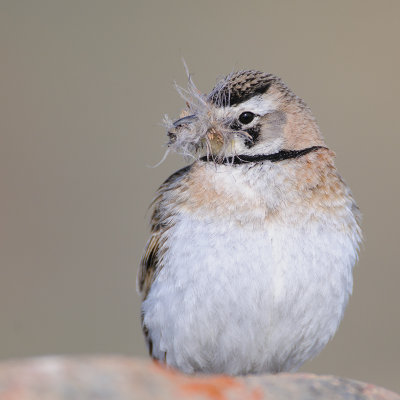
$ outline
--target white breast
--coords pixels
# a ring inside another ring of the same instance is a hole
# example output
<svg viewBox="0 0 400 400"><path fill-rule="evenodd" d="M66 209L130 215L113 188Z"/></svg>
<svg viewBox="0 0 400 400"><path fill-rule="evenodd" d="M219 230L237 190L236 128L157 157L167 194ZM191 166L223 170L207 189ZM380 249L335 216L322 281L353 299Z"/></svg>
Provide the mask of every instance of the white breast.
<svg viewBox="0 0 400 400"><path fill-rule="evenodd" d="M167 248L163 261L164 266L153 283L149 294L143 305L144 321L153 344L153 356L188 373L196 372L238 374L285 371L295 369L322 349L337 329L352 289L352 268L356 259L356 244L350 235L329 222L329 218L309 219L310 213L293 222L290 217L260 226L234 224L229 220L209 218L183 212L177 216L173 227L168 231Z"/></svg>

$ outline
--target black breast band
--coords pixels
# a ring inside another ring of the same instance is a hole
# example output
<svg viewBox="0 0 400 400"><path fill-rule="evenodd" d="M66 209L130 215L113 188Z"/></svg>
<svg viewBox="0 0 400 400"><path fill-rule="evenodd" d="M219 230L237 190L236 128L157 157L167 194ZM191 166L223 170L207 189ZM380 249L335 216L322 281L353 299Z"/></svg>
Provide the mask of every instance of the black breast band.
<svg viewBox="0 0 400 400"><path fill-rule="evenodd" d="M303 156L309 153L325 147L321 146L314 146L300 150L282 150L276 153L265 155L266 154L256 155L238 155L231 157L226 157L222 159L214 158L211 156L204 156L199 159L202 161L212 161L221 164L234 164L234 165L250 163L256 163L260 162L265 161L277 162L289 159L298 158Z"/></svg>

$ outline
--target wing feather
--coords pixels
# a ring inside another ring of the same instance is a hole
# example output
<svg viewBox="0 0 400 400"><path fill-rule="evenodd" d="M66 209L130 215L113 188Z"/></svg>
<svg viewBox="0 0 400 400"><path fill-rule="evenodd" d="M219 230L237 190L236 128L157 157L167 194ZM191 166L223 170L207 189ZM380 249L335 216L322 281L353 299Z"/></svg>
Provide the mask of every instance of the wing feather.
<svg viewBox="0 0 400 400"><path fill-rule="evenodd" d="M174 203L171 204L171 199L166 200L166 196L172 190L178 190L178 194L181 190L181 183L182 179L190 171L191 165L190 165L179 170L170 176L160 187L155 198L151 204L154 208L151 219L151 235L146 246L141 260L137 278L137 283L138 289L143 302L147 297L153 283L157 275L162 268L162 255L165 250L164 244L166 239L166 233L173 224L170 217L173 215ZM150 356L152 356L152 349L153 345L150 337L148 328L144 323L144 315L142 310L141 319L142 328L147 343Z"/></svg>
<svg viewBox="0 0 400 400"><path fill-rule="evenodd" d="M160 187L155 198L151 204L154 208L151 219L151 234L144 251L141 261L137 279L138 285L138 289L143 301L145 300L151 288L151 286L157 274L162 269L162 262L161 262L163 247L165 240L165 234L172 225L171 219L173 204L166 204L165 197L172 190L179 190L182 179L190 170L191 164L179 170L170 176Z"/></svg>

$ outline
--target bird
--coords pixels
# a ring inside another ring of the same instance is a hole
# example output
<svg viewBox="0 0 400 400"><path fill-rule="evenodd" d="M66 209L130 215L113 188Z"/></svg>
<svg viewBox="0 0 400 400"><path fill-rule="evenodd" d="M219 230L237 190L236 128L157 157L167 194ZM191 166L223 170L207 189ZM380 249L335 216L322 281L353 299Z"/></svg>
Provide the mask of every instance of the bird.
<svg viewBox="0 0 400 400"><path fill-rule="evenodd" d="M150 356L162 364L187 374L224 374L233 376L265 373L294 372L306 361L314 357L322 350L337 331L352 291L353 279L352 271L357 259L362 236L360 225L361 215L350 190L335 168L335 153L327 147L310 108L276 75L255 70L239 70L221 78L208 94L202 94L189 75L187 88L177 88L187 105L175 122L166 117L165 124L168 136L167 151L171 150L190 158L188 165L174 173L160 186L152 203L151 234L142 257L137 278L138 291L141 297L141 323Z"/></svg>

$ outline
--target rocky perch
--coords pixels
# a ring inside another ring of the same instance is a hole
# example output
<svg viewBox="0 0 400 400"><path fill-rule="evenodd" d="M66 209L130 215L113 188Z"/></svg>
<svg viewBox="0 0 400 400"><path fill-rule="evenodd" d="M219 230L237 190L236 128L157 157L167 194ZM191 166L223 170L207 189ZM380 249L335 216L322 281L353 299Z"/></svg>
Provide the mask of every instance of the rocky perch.
<svg viewBox="0 0 400 400"><path fill-rule="evenodd" d="M187 376L173 370L165 368L154 362L121 357L44 357L32 359L7 361L0 363L0 400L134 400L198 399L221 400L256 400L331 399L362 400L366 399L383 400L400 400L399 395L374 385L332 376L320 376L309 374L287 374L239 377L215 376Z"/></svg>

